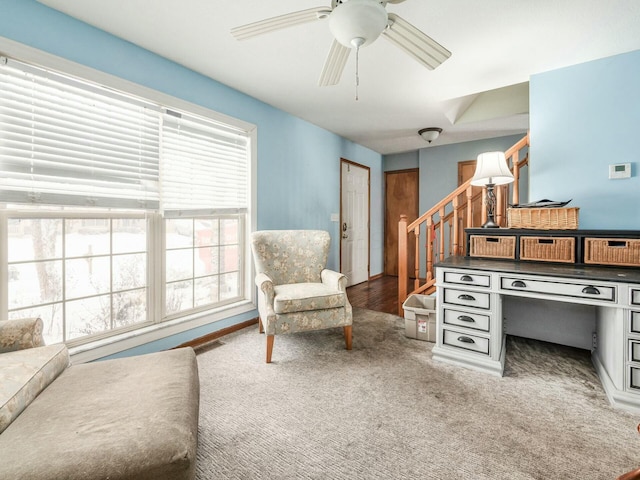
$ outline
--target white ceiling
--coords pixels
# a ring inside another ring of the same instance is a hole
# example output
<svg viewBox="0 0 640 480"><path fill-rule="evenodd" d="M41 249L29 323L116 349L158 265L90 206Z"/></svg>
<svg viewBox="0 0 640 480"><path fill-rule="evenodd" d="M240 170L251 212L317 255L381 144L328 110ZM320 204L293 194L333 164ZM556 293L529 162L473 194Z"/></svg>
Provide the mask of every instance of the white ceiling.
<svg viewBox="0 0 640 480"><path fill-rule="evenodd" d="M319 88L317 82L332 40L327 20L315 21L239 42L229 33L232 27L304 9L332 4L327 0L38 0L45 4L248 94L269 104L383 154L415 150L429 145L416 134L420 128L436 126L445 130L433 146L518 133L528 130L527 84L531 75L612 55L640 49L640 0L446 0L407 0L403 3L386 5L387 11L398 14L451 51L453 56L436 69L430 72L382 37L360 51L360 75L359 100L355 101L355 54L351 55L339 85Z"/></svg>

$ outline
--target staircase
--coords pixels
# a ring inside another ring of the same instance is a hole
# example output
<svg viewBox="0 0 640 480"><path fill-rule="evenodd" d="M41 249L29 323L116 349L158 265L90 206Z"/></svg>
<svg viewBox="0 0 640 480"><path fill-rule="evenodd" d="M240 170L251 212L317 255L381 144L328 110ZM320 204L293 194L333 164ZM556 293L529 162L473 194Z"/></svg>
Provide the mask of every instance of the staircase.
<svg viewBox="0 0 640 480"><path fill-rule="evenodd" d="M464 229L481 226L486 220L487 215L485 202L486 190L471 186L469 179L414 221L409 224L406 215L401 215L398 225L398 315L403 316L402 304L409 295L415 293L429 294L435 290L434 265L452 255L466 255L466 249ZM495 222L502 227L506 226L506 216L508 203L519 204L521 169L529 164L529 134L520 140L504 153L514 177L514 183L495 187L496 199ZM415 259L413 265L409 265L409 242L415 242Z"/></svg>

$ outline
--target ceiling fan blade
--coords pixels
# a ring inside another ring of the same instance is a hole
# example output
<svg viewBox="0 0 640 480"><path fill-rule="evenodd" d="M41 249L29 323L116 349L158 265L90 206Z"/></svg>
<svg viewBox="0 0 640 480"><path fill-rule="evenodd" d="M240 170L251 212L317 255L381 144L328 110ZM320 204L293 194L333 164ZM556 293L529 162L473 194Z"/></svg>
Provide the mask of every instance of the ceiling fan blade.
<svg viewBox="0 0 640 480"><path fill-rule="evenodd" d="M423 65L429 69L434 69L444 62L451 56L451 52L408 22L395 14L388 13L389 27L383 31L383 35L389 40Z"/></svg>
<svg viewBox="0 0 640 480"><path fill-rule="evenodd" d="M398 4L403 2L406 0L387 0L387 3L396 4Z"/></svg>
<svg viewBox="0 0 640 480"><path fill-rule="evenodd" d="M231 33L237 40L242 40L267 33L277 30L320 19L325 18L332 12L328 7L317 7L309 9L278 16L260 21L237 27L231 28Z"/></svg>
<svg viewBox="0 0 640 480"><path fill-rule="evenodd" d="M318 84L320 86L329 86L338 84L350 53L351 49L346 47L334 39L324 65Z"/></svg>

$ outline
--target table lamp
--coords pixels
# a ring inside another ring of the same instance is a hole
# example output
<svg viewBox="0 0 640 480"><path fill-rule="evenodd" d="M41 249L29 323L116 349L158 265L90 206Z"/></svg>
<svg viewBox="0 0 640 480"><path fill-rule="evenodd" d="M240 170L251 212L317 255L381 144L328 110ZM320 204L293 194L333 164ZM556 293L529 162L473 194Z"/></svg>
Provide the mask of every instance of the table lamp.
<svg viewBox="0 0 640 480"><path fill-rule="evenodd" d="M505 156L503 152L487 152L478 155L475 173L470 183L474 186L486 186L487 190L486 200L487 214L487 220L481 228L497 228L500 226L495 223L495 215L496 199L494 189L495 185L503 185L513 182L514 178L506 162Z"/></svg>

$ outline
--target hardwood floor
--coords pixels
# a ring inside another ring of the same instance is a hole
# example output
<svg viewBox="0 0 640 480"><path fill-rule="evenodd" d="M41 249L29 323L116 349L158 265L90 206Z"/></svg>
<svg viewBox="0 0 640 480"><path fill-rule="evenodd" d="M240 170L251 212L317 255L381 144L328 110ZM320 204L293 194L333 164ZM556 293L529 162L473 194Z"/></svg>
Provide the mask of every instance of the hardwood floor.
<svg viewBox="0 0 640 480"><path fill-rule="evenodd" d="M387 313L398 314L398 294L397 277L393 276L384 276L373 280L361 283L347 288L347 293L350 303L354 306Z"/></svg>

